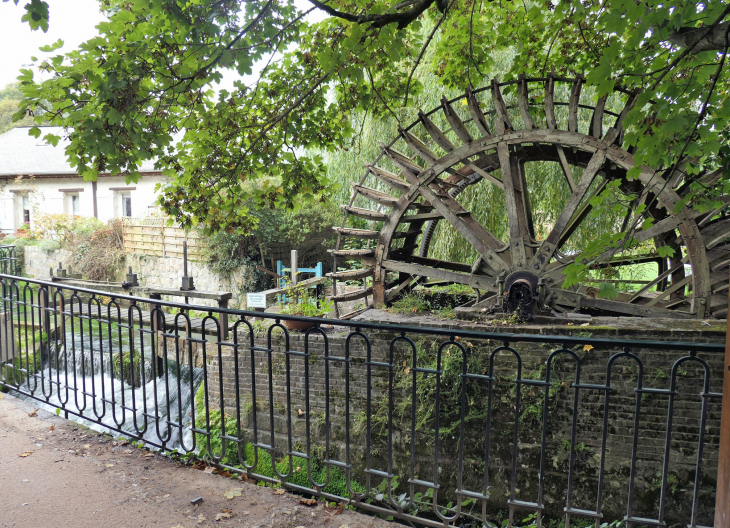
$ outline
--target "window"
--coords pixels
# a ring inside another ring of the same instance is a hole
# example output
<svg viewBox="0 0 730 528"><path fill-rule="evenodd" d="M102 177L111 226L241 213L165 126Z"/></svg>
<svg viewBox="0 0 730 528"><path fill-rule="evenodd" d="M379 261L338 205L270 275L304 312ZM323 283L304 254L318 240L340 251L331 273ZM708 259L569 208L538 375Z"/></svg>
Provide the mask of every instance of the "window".
<svg viewBox="0 0 730 528"><path fill-rule="evenodd" d="M66 214L77 216L80 215L80 196L78 192L73 193L67 192L65 195L65 210Z"/></svg>
<svg viewBox="0 0 730 528"><path fill-rule="evenodd" d="M128 217L132 217L131 193L127 192L121 194L121 206L122 216Z"/></svg>
<svg viewBox="0 0 730 528"><path fill-rule="evenodd" d="M11 190L10 192L14 194L13 201L13 217L14 229L25 229L31 221L31 204L29 192L22 190Z"/></svg>
<svg viewBox="0 0 730 528"><path fill-rule="evenodd" d="M29 198L27 194L22 194L22 213L23 223L28 224L30 223L30 203Z"/></svg>
<svg viewBox="0 0 730 528"><path fill-rule="evenodd" d="M114 192L114 216L117 218L132 217L134 213L132 206L131 192L135 190L135 187L128 187L118 188L110 187L110 190ZM141 214L137 209L136 214ZM139 208L139 203L136 207Z"/></svg>

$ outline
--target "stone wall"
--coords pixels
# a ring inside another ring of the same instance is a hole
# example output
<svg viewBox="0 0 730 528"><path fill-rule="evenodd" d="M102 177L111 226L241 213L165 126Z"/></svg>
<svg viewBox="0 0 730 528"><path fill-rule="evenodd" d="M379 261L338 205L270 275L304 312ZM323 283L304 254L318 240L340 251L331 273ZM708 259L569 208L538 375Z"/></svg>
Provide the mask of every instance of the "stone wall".
<svg viewBox="0 0 730 528"><path fill-rule="evenodd" d="M183 258L156 257L134 254L126 254L124 269L132 267L133 272L137 273L140 284L144 286L180 287L183 274ZM188 273L194 277L196 289L207 291L231 291L235 295L229 304L229 308L245 308L244 285L249 278L250 269L242 268L233 273L229 279L223 279L203 263L188 261ZM25 246L24 251L24 274L28 277L44 280L49 279L49 268L57 269L61 261L66 269L74 272L72 252L62 249L46 252L35 246ZM210 306L217 306L217 301L193 298L192 303ZM180 297L167 299L180 302Z"/></svg>
<svg viewBox="0 0 730 528"><path fill-rule="evenodd" d="M155 257L138 254L126 254L126 266L131 266L133 271L138 274L138 279L141 285L148 286L180 287L182 278L184 274L183 258ZM237 270L227 279L219 276L203 263L199 262L188 261L188 275L193 276L196 289L206 291L231 291L234 295L229 304L229 308L245 308L245 293L244 286L250 278L247 274L251 271L247 268L241 268ZM217 306L217 302L212 300L198 299L192 299L191 303L212 306ZM182 298L176 297L169 300L180 302Z"/></svg>
<svg viewBox="0 0 730 528"><path fill-rule="evenodd" d="M346 386L349 379L350 454L356 480L364 479L368 385L370 390L371 442L372 467L387 471L388 368L373 365L369 384L365 342L352 337L349 362L326 360L324 338L313 334L305 344L304 335L291 332L288 350L310 353L307 367L299 354L285 354L286 346L282 333L275 330L270 347L266 333L257 337L254 364L258 442L270 443L272 415L278 454L287 452L290 427L294 450L305 451L308 441L313 455L346 461ZM612 366L606 444L603 512L611 519L625 516L637 399L640 404L634 516L657 517L668 403L667 394L637 394L635 388L642 368L644 387L668 389L674 362L685 353L662 350L640 349L632 351L642 363L623 357ZM549 515L560 518L566 494L576 370L575 361L564 355L554 363L550 386L525 385L520 392L521 413L518 427L517 500L536 501L541 456L543 396L548 389L550 398L545 444L545 501ZM695 362L686 362L675 368L677 396L674 403L666 513L668 522L686 521L691 506L701 410L702 373ZM496 356L491 411L489 512L504 511L509 497L516 399L516 358L504 351ZM595 510L601 455L606 390L579 389L572 507ZM240 409L248 441L253 441L254 412L250 353L247 347L239 348L237 394L233 346L209 346L207 354L209 408L220 408L222 391L224 411L232 416ZM649 320L641 331L635 322L629 327L593 325L586 328L524 327L507 329L524 333L560 333L582 337L620 337L724 343L723 325L702 329L698 320L659 328ZM403 340L394 350L393 469L403 483L410 475L412 393L408 385L413 373L412 352ZM457 478L460 401L459 371L449 376L445 367L442 377L438 476L444 493L452 500ZM474 380L468 382L464 461L464 488L480 493L484 471L485 428L489 397L488 383ZM416 399L417 431L414 458L417 479L434 480L434 424L427 411L435 402L418 392ZM580 383L604 385L608 358L622 350L615 347L573 347L580 360ZM719 433L720 400L708 399L703 474L704 489L714 489ZM517 343L512 346L521 356L522 378L545 380L545 363L554 345ZM502 343L473 340L468 346L469 373L487 374L490 354ZM388 364L392 335L370 333L372 361ZM710 367L710 392L721 392L722 356L699 353ZM347 335L332 333L327 338L328 356L344 358ZM713 492L700 494L700 524L712 525ZM443 363L460 352L452 346L442 351ZM431 345L420 336L411 336L419 347ZM431 374L420 372L417 383L425 384ZM247 344L248 334L239 334L239 342ZM470 325L469 329L496 330Z"/></svg>
<svg viewBox="0 0 730 528"><path fill-rule="evenodd" d="M24 275L28 277L43 280L48 280L50 276L50 268L57 269L60 261L63 263L64 268L68 269L69 264L73 268L73 252L63 249L58 249L50 252L42 251L38 246L26 246L23 248L24 256Z"/></svg>

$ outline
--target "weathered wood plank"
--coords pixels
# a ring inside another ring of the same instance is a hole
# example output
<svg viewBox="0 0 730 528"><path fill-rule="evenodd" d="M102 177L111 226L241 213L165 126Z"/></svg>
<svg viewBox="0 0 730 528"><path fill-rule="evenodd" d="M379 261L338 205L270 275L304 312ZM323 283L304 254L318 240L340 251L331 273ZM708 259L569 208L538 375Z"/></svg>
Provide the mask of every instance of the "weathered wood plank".
<svg viewBox="0 0 730 528"><path fill-rule="evenodd" d="M534 125L529 109L529 96L525 73L519 75L518 100L518 105L525 129L529 131L533 129Z"/></svg>
<svg viewBox="0 0 730 528"><path fill-rule="evenodd" d="M425 266L418 264L392 260L384 260L381 264L382 267L390 271L395 271L409 274L454 282L482 289L488 289L495 290L496 286L494 280L476 275L455 272L437 268Z"/></svg>
<svg viewBox="0 0 730 528"><path fill-rule="evenodd" d="M504 102L499 85L495 77L492 81L491 90L493 102L495 109L496 118L495 119L495 124L496 134L499 135L505 134L506 132L514 129L508 114L505 102Z"/></svg>
<svg viewBox="0 0 730 528"><path fill-rule="evenodd" d="M466 95L469 111L471 114L474 122L481 134L485 136L492 136L486 118L483 113L477 100L470 87L467 87L466 91Z"/></svg>
<svg viewBox="0 0 730 528"><path fill-rule="evenodd" d="M346 211L347 213L357 217L375 221L384 221L388 219L388 215L380 212L367 209L359 208L347 205L341 205L342 209Z"/></svg>
<svg viewBox="0 0 730 528"><path fill-rule="evenodd" d="M442 110L454 133L465 143L469 143L473 141L473 138L456 112L445 97L442 97Z"/></svg>
<svg viewBox="0 0 730 528"><path fill-rule="evenodd" d="M440 128L433 123L434 122L419 109L419 117L426 131L431 137L444 151L449 152L453 151L455 147Z"/></svg>
<svg viewBox="0 0 730 528"><path fill-rule="evenodd" d="M386 170L371 164L366 164L368 172L384 183L386 184L395 190L402 192L406 191L409 187L408 183L398 176Z"/></svg>
<svg viewBox="0 0 730 528"><path fill-rule="evenodd" d="M569 106L568 129L571 132L578 132L578 113L580 97L583 81L582 75L578 75L573 84L569 101Z"/></svg>

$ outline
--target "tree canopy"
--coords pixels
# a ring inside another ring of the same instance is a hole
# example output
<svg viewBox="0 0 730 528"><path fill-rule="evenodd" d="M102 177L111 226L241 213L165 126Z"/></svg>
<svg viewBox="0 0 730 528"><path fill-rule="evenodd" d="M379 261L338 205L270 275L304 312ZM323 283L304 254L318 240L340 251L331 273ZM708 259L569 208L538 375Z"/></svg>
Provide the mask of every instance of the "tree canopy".
<svg viewBox="0 0 730 528"><path fill-rule="evenodd" d="M564 76L584 75L598 96L617 88L632 95L633 107L625 121L624 147L630 148L638 162L660 169L670 168L686 157L692 161L683 169L692 175L727 158L730 103L726 60L730 27L730 4L726 1L707 2L643 0L590 1L359 0L300 1L286 0L106 0L100 3L109 20L98 26L99 34L75 51L60 55L61 42L46 48L35 64L51 78L37 81L29 68L18 77L25 97L16 118L32 115L66 127L71 143L67 150L70 161L86 179L103 172L122 173L132 182L142 160L156 157L160 168L172 178L161 197L161 207L183 225L203 223L211 230L248 230L255 221L246 204L262 207L291 206L301 199L315 199L330 186L321 157L304 153L341 148L354 132L349 118L354 110L375 116L398 116L397 108L410 106L423 87L416 70L431 69L445 89L463 90L467 85L480 86L492 80L495 57L509 49L514 55L503 80L552 72ZM44 1L31 0L22 18L34 29L45 29L51 16ZM213 89L227 71L240 76L231 91ZM311 22L307 16L312 10L327 14L323 21ZM184 138L175 144L172 137L182 130ZM697 191L712 196L697 182ZM47 134L50 143L60 139Z"/></svg>

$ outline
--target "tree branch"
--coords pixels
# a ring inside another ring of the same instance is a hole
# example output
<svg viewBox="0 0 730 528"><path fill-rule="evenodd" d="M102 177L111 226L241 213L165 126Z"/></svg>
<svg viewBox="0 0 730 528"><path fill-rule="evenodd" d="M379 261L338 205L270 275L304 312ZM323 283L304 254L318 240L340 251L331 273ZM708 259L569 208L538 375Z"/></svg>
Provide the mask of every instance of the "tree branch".
<svg viewBox="0 0 730 528"><path fill-rule="evenodd" d="M380 28L392 23L398 23L398 29L403 29L431 6L435 0L418 0L412 4L414 7L408 11L397 13L374 14L354 15L337 10L317 0L309 0L310 3L332 16L359 24L371 24L371 27Z"/></svg>

